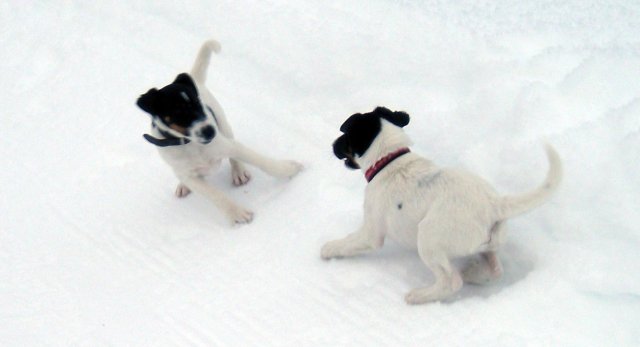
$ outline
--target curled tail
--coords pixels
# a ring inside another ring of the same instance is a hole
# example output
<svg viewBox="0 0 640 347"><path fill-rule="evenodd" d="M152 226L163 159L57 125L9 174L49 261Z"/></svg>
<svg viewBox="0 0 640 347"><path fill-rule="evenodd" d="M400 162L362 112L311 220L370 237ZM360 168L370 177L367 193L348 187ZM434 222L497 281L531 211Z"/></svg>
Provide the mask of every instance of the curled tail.
<svg viewBox="0 0 640 347"><path fill-rule="evenodd" d="M219 53L221 49L220 43L214 40L205 41L200 49L197 57L191 70L190 74L195 80L201 84L204 84L206 80L206 75L211 55L211 52Z"/></svg>
<svg viewBox="0 0 640 347"><path fill-rule="evenodd" d="M545 149L547 154L549 165L547 176L543 184L533 191L519 195L506 196L501 199L501 209L502 219L504 219L524 213L543 204L555 191L559 185L562 179L562 164L559 155L551 145L545 143Z"/></svg>

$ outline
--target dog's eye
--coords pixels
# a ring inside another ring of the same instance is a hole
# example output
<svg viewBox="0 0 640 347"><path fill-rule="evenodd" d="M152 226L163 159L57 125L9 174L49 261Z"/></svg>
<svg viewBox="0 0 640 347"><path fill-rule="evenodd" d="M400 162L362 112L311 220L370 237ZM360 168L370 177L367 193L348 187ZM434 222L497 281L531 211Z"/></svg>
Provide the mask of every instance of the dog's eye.
<svg viewBox="0 0 640 347"><path fill-rule="evenodd" d="M181 92L180 94L183 99L188 102L190 102L191 101L189 97L186 92Z"/></svg>

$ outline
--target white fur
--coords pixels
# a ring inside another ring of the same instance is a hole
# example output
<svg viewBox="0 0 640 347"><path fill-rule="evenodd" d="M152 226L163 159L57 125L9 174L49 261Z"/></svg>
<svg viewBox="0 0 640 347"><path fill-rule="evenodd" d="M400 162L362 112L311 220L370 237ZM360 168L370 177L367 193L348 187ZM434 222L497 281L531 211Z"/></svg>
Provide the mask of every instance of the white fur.
<svg viewBox="0 0 640 347"><path fill-rule="evenodd" d="M245 168L242 162L252 165L273 176L283 178L289 178L295 175L302 169L302 165L294 161L282 160L275 160L264 156L248 148L235 140L232 131L221 106L205 86L206 74L212 50L219 53L220 47L218 42L211 40L204 43L191 71L191 75L196 85L202 104L211 107L216 118L206 110L207 120L190 128L191 133L195 133L204 126L211 125L216 129L216 135L211 143L205 144L194 141L180 146L158 147L160 155L172 168L180 183L176 189L176 196L183 197L187 195L192 191L203 195L216 205L228 218L233 223L249 223L253 218L253 212L234 203L224 193L207 183L204 177L218 167L222 159L229 158L232 170L232 180L234 185L242 185L248 182L252 176ZM167 127L163 127L159 121L155 124L175 136L182 135ZM152 127L152 134L158 138L162 138L160 132Z"/></svg>
<svg viewBox="0 0 640 347"><path fill-rule="evenodd" d="M496 253L504 238L504 223L507 218L527 211L545 202L559 185L562 175L561 163L557 153L551 146L545 145L549 163L549 172L543 185L530 193L502 198L487 182L475 175L459 170L438 167L430 161L414 153L405 154L389 164L366 187L364 206L364 223L357 231L341 239L328 242L322 247L321 256L325 259L353 256L381 248L387 236L402 244L417 250L421 259L435 276L435 283L427 287L414 289L405 296L406 303L417 304L441 300L450 296L462 287L463 282L482 283L498 277L502 274L502 268ZM380 158L400 148L409 146L411 142L402 129L382 119L382 130L364 155L356 160L364 172ZM480 254L478 258L461 271L452 266L450 259Z"/></svg>

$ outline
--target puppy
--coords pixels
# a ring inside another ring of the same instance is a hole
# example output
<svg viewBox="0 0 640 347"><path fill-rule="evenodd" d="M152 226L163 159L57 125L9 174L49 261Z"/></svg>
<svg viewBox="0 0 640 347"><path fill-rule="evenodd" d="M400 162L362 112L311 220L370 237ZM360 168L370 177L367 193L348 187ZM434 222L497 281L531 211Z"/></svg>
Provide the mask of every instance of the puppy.
<svg viewBox="0 0 640 347"><path fill-rule="evenodd" d="M250 180L251 174L245 168L242 162L255 166L270 175L280 178L288 178L294 176L302 169L302 165L294 161L274 160L257 153L235 140L232 130L220 105L205 86L205 81L211 53L220 51L220 44L212 40L204 43L199 52L190 74L180 73L172 83L160 89L153 88L138 98L137 105L151 116L152 122L151 135L145 133L144 138L157 147L161 156L173 170L179 181L175 194L179 197L185 197L192 191L203 195L222 211L232 223L250 223L254 213L238 205L232 201L219 190L205 182L204 177L218 167L222 159L229 158L233 185L237 186L245 184Z"/></svg>
<svg viewBox="0 0 640 347"><path fill-rule="evenodd" d="M402 128L409 123L409 114L402 112L394 112L379 106L373 112L353 115L346 120L340 129L343 134L333 144L333 152L349 168L362 170L368 183L365 193L364 210L364 222L358 230L341 239L326 243L321 250L322 259L354 256L380 248L387 236L406 246L416 249L422 261L434 273L435 283L427 287L414 289L404 297L408 304L419 304L445 299L460 290L464 282L483 283L501 276L502 268L496 253L504 239L505 221L509 218L528 211L544 203L558 187L562 176L561 162L557 153L550 145L545 146L550 168L542 186L526 194L510 196L501 196L484 180L474 175L463 171L438 167L430 161L410 151L411 142ZM451 265L450 259L480 254L480 258L460 271Z"/></svg>

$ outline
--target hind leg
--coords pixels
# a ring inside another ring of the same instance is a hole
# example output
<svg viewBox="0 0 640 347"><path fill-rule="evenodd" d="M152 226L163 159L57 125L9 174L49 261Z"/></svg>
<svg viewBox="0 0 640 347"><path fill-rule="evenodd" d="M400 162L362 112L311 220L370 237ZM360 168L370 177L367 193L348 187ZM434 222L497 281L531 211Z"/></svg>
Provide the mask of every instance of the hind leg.
<svg viewBox="0 0 640 347"><path fill-rule="evenodd" d="M433 213L420 223L417 238L417 245L419 256L424 263L432 272L435 278L435 282L431 286L413 289L405 297L405 301L409 304L421 304L445 299L460 290L463 284L462 278L458 270L451 263L449 258L452 250L450 244L452 235L455 234L456 223L448 218L442 219L435 217L444 215L440 213Z"/></svg>
<svg viewBox="0 0 640 347"><path fill-rule="evenodd" d="M480 257L472 260L462 271L462 276L465 283L480 284L484 284L493 280L500 278L503 272L502 265L495 251L489 251L480 254Z"/></svg>
<svg viewBox="0 0 640 347"><path fill-rule="evenodd" d="M460 273L451 264L446 254L442 253L437 253L423 254L421 251L420 256L424 263L433 273L435 277L435 283L430 286L414 289L405 296L405 301L409 304L421 304L435 301L439 301L447 298L461 289L463 282Z"/></svg>
<svg viewBox="0 0 640 347"><path fill-rule="evenodd" d="M504 239L505 229L505 224L503 220L495 223L489 232L489 239L487 245L487 251L480 253L480 257L477 257L468 262L462 272L462 276L465 283L483 284L501 277L503 272L502 265L498 257L497 252Z"/></svg>

